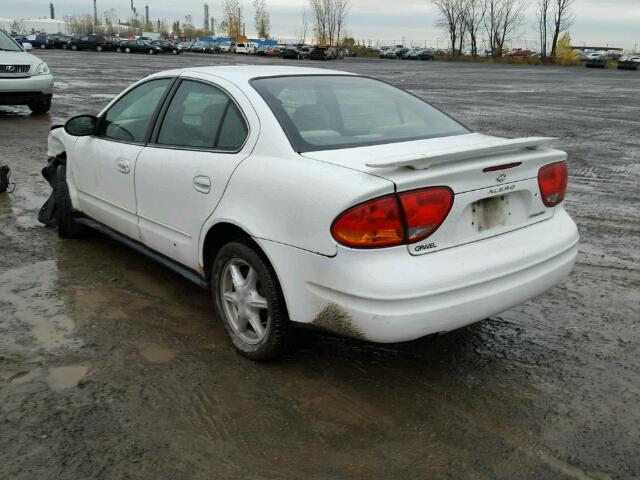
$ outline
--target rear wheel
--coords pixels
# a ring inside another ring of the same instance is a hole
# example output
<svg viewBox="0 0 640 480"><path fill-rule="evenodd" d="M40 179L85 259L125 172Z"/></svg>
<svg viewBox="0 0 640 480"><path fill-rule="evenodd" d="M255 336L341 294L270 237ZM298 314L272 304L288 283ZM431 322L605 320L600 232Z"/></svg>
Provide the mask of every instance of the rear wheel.
<svg viewBox="0 0 640 480"><path fill-rule="evenodd" d="M41 44L40 47L42 49L46 49L46 45L45 44Z"/></svg>
<svg viewBox="0 0 640 480"><path fill-rule="evenodd" d="M71 45L71 50L76 51L78 50L78 46L74 44Z"/></svg>
<svg viewBox="0 0 640 480"><path fill-rule="evenodd" d="M216 257L212 269L212 292L217 315L223 320L226 331L234 347L242 355L256 361L273 359L282 355L289 346L291 334L290 324L283 295L275 273L268 261L256 246L247 241L234 241L223 246Z"/></svg>
<svg viewBox="0 0 640 480"><path fill-rule="evenodd" d="M149 49L148 52L149 55L154 55L155 53L156 52L152 49Z"/></svg>
<svg viewBox="0 0 640 480"><path fill-rule="evenodd" d="M172 52L174 55L178 55L178 53L179 53L177 49L173 49Z"/></svg>
<svg viewBox="0 0 640 480"><path fill-rule="evenodd" d="M131 51L129 47L125 48L125 53L131 53Z"/></svg>
<svg viewBox="0 0 640 480"><path fill-rule="evenodd" d="M73 217L73 210L66 180L66 165L59 165L56 172L55 191L55 212L58 229L58 234L60 238L78 238L86 236L88 230L84 226L76 222Z"/></svg>
<svg viewBox="0 0 640 480"><path fill-rule="evenodd" d="M102 52L103 48L103 47L99 45L96 47L96 51L98 52Z"/></svg>
<svg viewBox="0 0 640 480"><path fill-rule="evenodd" d="M123 52L121 51L123 50L119 47L117 47L116 51L119 53Z"/></svg>

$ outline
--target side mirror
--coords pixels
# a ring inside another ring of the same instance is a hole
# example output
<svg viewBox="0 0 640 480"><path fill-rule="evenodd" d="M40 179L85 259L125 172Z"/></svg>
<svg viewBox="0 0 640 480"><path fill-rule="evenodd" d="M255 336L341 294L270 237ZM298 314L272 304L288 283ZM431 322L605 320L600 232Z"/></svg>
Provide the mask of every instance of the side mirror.
<svg viewBox="0 0 640 480"><path fill-rule="evenodd" d="M67 121L64 127L67 134L74 136L88 136L96 133L97 121L97 117L92 115L82 115L73 117Z"/></svg>
<svg viewBox="0 0 640 480"><path fill-rule="evenodd" d="M33 48L32 44L27 42L23 43L22 42L22 46L24 50L25 51L31 51Z"/></svg>

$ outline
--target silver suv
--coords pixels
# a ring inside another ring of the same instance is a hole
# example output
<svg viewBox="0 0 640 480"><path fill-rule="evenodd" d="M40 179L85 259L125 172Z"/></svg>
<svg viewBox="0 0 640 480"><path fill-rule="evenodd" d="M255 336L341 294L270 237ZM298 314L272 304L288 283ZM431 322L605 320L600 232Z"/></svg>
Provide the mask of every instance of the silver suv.
<svg viewBox="0 0 640 480"><path fill-rule="evenodd" d="M46 63L37 57L27 52L33 47L28 43L21 46L9 35L4 31L0 29L0 105L28 105L32 112L41 114L47 112L50 108L53 91L53 78Z"/></svg>

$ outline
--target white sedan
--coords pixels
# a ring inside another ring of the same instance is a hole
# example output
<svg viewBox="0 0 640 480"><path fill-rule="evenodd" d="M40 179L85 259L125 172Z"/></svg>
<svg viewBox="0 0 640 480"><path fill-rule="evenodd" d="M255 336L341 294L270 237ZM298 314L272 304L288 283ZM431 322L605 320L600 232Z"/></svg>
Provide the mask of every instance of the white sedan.
<svg viewBox="0 0 640 480"><path fill-rule="evenodd" d="M402 342L463 327L520 304L554 286L570 273L577 254L578 231L562 204L567 187L566 153L550 148L548 138L503 139L475 133L416 96L378 80L337 71L287 67L226 66L172 70L151 75L128 88L96 116L76 116L49 134L49 156L59 163L54 193L60 236L81 236L88 227L116 238L197 283L211 288L217 313L238 352L257 361L279 356L292 339L293 326L303 324L374 342Z"/></svg>

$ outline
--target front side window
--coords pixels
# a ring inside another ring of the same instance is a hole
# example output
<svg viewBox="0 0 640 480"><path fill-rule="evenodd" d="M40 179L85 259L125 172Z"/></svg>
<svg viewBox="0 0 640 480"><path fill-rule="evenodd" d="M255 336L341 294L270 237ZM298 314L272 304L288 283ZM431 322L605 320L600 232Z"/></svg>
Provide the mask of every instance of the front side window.
<svg viewBox="0 0 640 480"><path fill-rule="evenodd" d="M165 93L172 83L174 79L160 79L148 81L130 91L121 98L109 109L104 118L101 131L103 137L121 141L144 142L154 114Z"/></svg>
<svg viewBox="0 0 640 480"><path fill-rule="evenodd" d="M199 148L214 148L224 150L238 150L242 145L247 135L247 129L246 124L236 105L225 92L211 85L188 80L184 80L176 92L166 113L158 135L157 143L166 145Z"/></svg>
<svg viewBox="0 0 640 480"><path fill-rule="evenodd" d="M275 77L255 79L251 83L267 103L283 128L295 150L299 152L347 148L463 134L470 133L467 129L448 116L417 97L383 82L363 77L341 75Z"/></svg>

